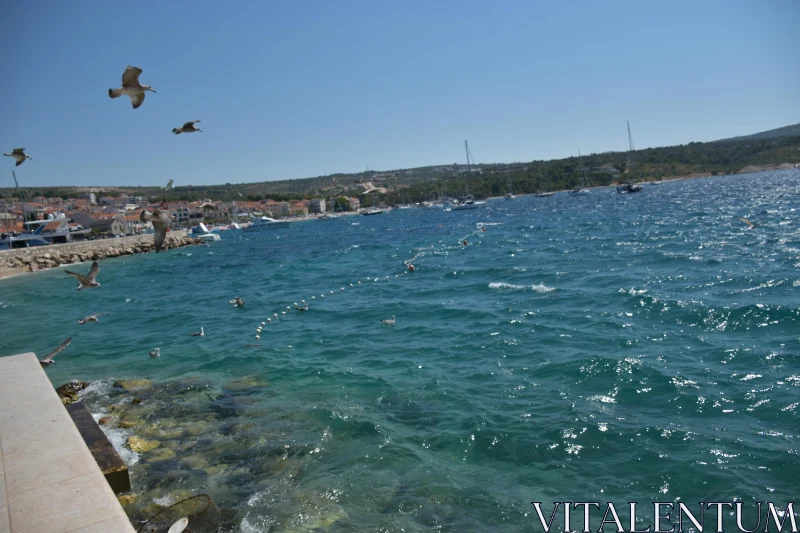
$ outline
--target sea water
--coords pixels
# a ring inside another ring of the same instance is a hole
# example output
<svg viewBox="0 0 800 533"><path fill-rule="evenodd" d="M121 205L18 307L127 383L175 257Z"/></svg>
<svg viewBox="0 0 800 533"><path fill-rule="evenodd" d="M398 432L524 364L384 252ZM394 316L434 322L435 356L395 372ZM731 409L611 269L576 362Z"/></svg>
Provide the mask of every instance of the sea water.
<svg viewBox="0 0 800 533"><path fill-rule="evenodd" d="M96 417L110 416L106 431L129 465L136 502L125 506L136 524L166 505L193 494L208 493L221 511L214 530L252 532L311 531L542 531L531 502L541 502L548 518L554 502L676 502L790 502L800 486L800 171L789 171L648 184L640 194L618 195L611 189L595 189L588 195L494 200L477 210L404 209L373 216L350 216L303 222L259 232L226 231L217 243L101 261L100 288L80 291L61 268L0 281L0 355L34 351L41 357L70 335L74 341L46 371L55 387L74 379L93 383L82 396ZM132 434L156 442L159 448L136 453L125 444ZM130 393L113 386L115 380L148 379L150 384ZM97 324L77 325L78 318L102 312ZM227 303L237 294L247 301L242 309ZM305 300L308 312L293 310ZM205 337L190 337L203 326ZM147 355L159 346L161 358ZM380 321L395 316L394 326ZM739 217L757 224L752 230Z"/></svg>

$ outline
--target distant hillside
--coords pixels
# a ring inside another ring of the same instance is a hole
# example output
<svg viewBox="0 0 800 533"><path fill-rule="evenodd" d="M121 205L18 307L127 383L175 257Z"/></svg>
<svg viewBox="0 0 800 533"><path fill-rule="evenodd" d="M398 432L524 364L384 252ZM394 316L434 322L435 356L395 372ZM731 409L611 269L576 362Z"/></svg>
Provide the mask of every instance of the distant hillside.
<svg viewBox="0 0 800 533"><path fill-rule="evenodd" d="M768 139L784 137L800 136L800 124L796 124L754 134L719 140L714 142L722 142L739 141Z"/></svg>
<svg viewBox="0 0 800 533"><path fill-rule="evenodd" d="M591 185L609 185L622 181L644 181L686 176L723 175L777 168L785 163L791 166L800 163L800 125L726 142L693 142L686 145L584 155L581 161L576 157L557 160L473 165L468 176L465 165L447 164L406 169L364 172L355 174L335 174L310 178L252 183L229 183L206 186L178 185L168 191L158 187L61 187L55 186L23 187L21 192L28 202L35 196L56 197L84 196L91 190L99 196L118 196L122 193L137 196L148 196L154 200L192 200L253 201L266 199L287 200L317 197L326 199L341 196L360 196L363 205L385 202L390 205L434 199L444 195L452 196L465 194L465 190L479 198L505 195L510 181L514 193L531 193L543 190L569 190L580 183L581 166L585 167ZM364 181L390 190L387 194L361 195ZM15 189L0 188L0 199L17 199ZM768 138L755 138L768 133L797 131L797 135Z"/></svg>

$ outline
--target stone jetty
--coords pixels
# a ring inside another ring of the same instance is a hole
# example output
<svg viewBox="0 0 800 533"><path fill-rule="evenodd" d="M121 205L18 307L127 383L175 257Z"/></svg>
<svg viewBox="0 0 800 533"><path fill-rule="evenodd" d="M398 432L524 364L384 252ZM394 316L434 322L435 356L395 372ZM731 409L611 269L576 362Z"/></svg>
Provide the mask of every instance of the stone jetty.
<svg viewBox="0 0 800 533"><path fill-rule="evenodd" d="M67 264L98 260L114 257L154 251L154 239L152 234L68 243L0 251L0 276L40 270ZM164 249L175 248L199 243L201 242L188 235L186 231L180 230L168 232L164 245Z"/></svg>

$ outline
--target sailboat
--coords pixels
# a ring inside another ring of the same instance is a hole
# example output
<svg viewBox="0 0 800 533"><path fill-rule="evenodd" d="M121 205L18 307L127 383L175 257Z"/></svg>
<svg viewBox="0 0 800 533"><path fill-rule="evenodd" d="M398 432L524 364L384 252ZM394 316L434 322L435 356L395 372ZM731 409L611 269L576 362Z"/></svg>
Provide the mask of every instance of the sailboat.
<svg viewBox="0 0 800 533"><path fill-rule="evenodd" d="M641 184L628 182L620 182L616 188L618 194L629 194L639 192L641 192L642 188ZM629 142L629 153L628 166L631 170L633 166L633 160L632 156L634 149L629 121L627 123Z"/></svg>
<svg viewBox="0 0 800 533"><path fill-rule="evenodd" d="M515 195L514 197L513 192L512 181L510 175L508 175L507 178L507 192L504 196L505 200L511 200L515 199Z"/></svg>
<svg viewBox="0 0 800 533"><path fill-rule="evenodd" d="M588 180L586 175L585 168L582 164L582 160L579 149L579 162L581 173L582 181L581 186L577 187L570 192L571 195L583 195L588 194L592 191L588 187Z"/></svg>
<svg viewBox="0 0 800 533"><path fill-rule="evenodd" d="M540 197L547 197L551 196L556 193L552 192L554 191L549 191L545 192L542 187L542 170L540 164L539 169L538 192L533 196Z"/></svg>
<svg viewBox="0 0 800 533"><path fill-rule="evenodd" d="M465 148L467 160L467 178L465 178L465 188L466 196L458 198L457 204L452 207L451 210L465 210L480 208L485 202L475 202L473 196L469 193L467 180L469 177L471 172L470 161L470 153L467 141L465 139Z"/></svg>

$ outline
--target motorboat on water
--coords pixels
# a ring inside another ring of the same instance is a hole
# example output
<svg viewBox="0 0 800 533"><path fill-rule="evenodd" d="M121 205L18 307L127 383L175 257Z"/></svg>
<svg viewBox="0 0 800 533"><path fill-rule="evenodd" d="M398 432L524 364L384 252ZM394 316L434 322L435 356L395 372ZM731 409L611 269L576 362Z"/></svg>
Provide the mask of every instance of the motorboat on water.
<svg viewBox="0 0 800 533"><path fill-rule="evenodd" d="M471 194L467 196L459 198L456 205L452 206L451 210L463 210L476 209L481 207L486 202L476 202Z"/></svg>
<svg viewBox="0 0 800 533"><path fill-rule="evenodd" d="M377 208L372 208L366 210L361 213L361 215L367 216L371 215L375 215L383 213L383 209Z"/></svg>
<svg viewBox="0 0 800 533"><path fill-rule="evenodd" d="M617 193L622 194L629 194L643 191L642 190L642 185L637 183L635 184L627 182L623 182L618 184L616 188Z"/></svg>
<svg viewBox="0 0 800 533"><path fill-rule="evenodd" d="M280 227L285 227L290 224L290 220L278 220L266 216L262 216L253 219L251 224L248 226L243 228L243 231L259 231L264 229Z"/></svg>
<svg viewBox="0 0 800 533"><path fill-rule="evenodd" d="M212 242L221 240L221 236L216 233L212 233L205 224L201 223L191 229L190 234L193 238L197 239L203 242Z"/></svg>

